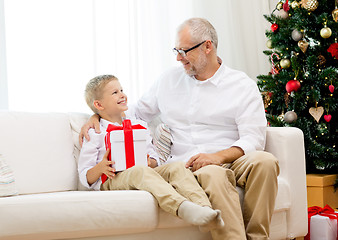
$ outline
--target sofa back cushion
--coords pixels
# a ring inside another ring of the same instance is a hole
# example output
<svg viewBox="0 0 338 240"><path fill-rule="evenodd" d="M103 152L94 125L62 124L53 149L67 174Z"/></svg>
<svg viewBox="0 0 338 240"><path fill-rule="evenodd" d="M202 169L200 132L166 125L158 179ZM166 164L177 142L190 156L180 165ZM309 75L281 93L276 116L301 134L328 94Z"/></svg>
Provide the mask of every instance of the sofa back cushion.
<svg viewBox="0 0 338 240"><path fill-rule="evenodd" d="M22 112L0 111L0 152L6 159L8 164L13 171L17 188L19 194L24 194L59 191L73 190L77 190L77 168L73 156L73 143L68 114L58 113L28 113Z"/></svg>

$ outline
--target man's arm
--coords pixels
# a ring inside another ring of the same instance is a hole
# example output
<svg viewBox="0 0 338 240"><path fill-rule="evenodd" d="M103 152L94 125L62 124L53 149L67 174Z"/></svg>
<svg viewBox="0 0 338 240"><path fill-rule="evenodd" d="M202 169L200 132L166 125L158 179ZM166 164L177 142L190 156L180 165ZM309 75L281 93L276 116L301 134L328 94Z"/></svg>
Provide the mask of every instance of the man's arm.
<svg viewBox="0 0 338 240"><path fill-rule="evenodd" d="M84 137L88 140L86 141L90 141L90 136L89 138L88 132L90 128L94 128L96 133L101 133L100 128L100 122L99 124L100 118L98 114L93 114L86 123L82 126L81 131L79 135L79 142L82 147L83 141L83 137Z"/></svg>
<svg viewBox="0 0 338 240"><path fill-rule="evenodd" d="M195 171L202 167L209 165L222 165L227 163L231 163L235 160L244 155L244 151L239 147L230 147L230 148L214 153L200 153L191 157L187 163L186 162L186 167L191 167L193 172L194 171Z"/></svg>

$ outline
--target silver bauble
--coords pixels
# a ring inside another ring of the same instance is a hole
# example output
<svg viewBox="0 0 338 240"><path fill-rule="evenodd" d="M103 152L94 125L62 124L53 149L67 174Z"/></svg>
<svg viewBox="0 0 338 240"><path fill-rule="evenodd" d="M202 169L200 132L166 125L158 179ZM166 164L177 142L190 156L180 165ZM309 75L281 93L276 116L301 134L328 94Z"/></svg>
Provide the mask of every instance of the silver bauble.
<svg viewBox="0 0 338 240"><path fill-rule="evenodd" d="M285 11L283 9L279 11L278 15L283 19L287 19L289 17L289 13Z"/></svg>
<svg viewBox="0 0 338 240"><path fill-rule="evenodd" d="M291 123L296 121L297 119L297 114L293 111L289 111L285 113L284 117L284 121L288 123Z"/></svg>
<svg viewBox="0 0 338 240"><path fill-rule="evenodd" d="M296 29L293 30L291 36L292 34L292 38L293 40L298 42L299 41L303 38L303 33L299 31Z"/></svg>

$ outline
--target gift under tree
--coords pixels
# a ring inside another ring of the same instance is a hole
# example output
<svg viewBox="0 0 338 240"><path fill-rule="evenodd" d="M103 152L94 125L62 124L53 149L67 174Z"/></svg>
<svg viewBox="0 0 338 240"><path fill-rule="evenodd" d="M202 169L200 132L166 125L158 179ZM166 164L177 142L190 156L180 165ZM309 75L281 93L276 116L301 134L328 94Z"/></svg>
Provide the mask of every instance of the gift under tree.
<svg viewBox="0 0 338 240"><path fill-rule="evenodd" d="M258 84L263 96L268 121L271 126L291 126L300 128L303 132L305 140L307 173L337 173L338 165L337 143L338 105L337 97L338 73L338 45L337 41L338 15L337 0L313 0L291 1L286 0L278 3L274 11L269 15L264 16L271 24L271 29L266 32L268 40L266 45L270 50L264 51L272 65L271 73L258 76Z"/></svg>

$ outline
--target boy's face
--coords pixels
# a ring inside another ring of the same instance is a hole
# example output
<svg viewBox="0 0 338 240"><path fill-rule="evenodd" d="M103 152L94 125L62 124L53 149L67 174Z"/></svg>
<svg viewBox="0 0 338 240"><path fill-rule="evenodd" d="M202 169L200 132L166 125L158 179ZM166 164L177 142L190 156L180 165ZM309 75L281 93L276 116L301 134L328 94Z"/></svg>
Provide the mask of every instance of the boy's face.
<svg viewBox="0 0 338 240"><path fill-rule="evenodd" d="M124 94L122 87L119 82L118 80L112 80L106 84L102 90L102 96L100 100L99 100L102 107L102 111L105 111L107 114L112 115L116 115L120 116L120 114L128 109L127 102L127 98L126 94Z"/></svg>

